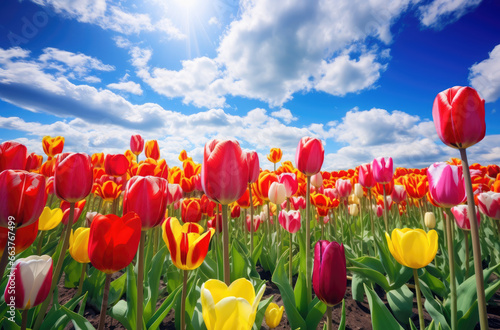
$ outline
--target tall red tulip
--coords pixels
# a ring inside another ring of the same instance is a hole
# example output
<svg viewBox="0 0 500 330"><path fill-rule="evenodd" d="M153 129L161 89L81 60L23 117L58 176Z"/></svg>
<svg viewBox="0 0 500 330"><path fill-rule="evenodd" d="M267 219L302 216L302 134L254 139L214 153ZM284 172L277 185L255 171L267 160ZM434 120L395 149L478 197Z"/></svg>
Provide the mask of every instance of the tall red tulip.
<svg viewBox="0 0 500 330"><path fill-rule="evenodd" d="M87 195L91 192L93 184L93 170L90 156L83 153L64 153L57 156L54 175L54 190L57 197L71 203L77 202L87 197Z"/></svg>
<svg viewBox="0 0 500 330"><path fill-rule="evenodd" d="M325 240L321 240L316 243L314 253L313 287L315 292L319 299L329 306L333 306L341 302L345 295L347 282L346 277L346 262L344 248L343 244L339 245L336 241L330 242Z"/></svg>
<svg viewBox="0 0 500 330"><path fill-rule="evenodd" d="M235 201L241 197L247 187L247 182L249 178L247 161L238 142L229 140L219 140L215 139L210 141L205 145L201 176L201 181L204 192L211 199L223 205L227 205Z"/></svg>
<svg viewBox="0 0 500 330"><path fill-rule="evenodd" d="M458 205L464 202L466 198L465 183L462 173L462 167L446 164L448 163L435 163L428 168L427 174L429 185L429 192L434 202L441 207L448 208Z"/></svg>
<svg viewBox="0 0 500 330"><path fill-rule="evenodd" d="M113 176L119 177L124 175L127 171L129 167L129 162L126 156L122 154L108 154L105 158L104 163L104 167L107 174Z"/></svg>
<svg viewBox="0 0 500 330"><path fill-rule="evenodd" d="M134 155L138 156L143 151L144 147L144 139L138 134L131 136L130 145L130 149Z"/></svg>
<svg viewBox="0 0 500 330"><path fill-rule="evenodd" d="M297 169L303 173L307 176L312 176L320 171L324 160L324 148L322 143L319 139L315 138L307 137L303 137L299 142L296 150L295 161Z"/></svg>
<svg viewBox="0 0 500 330"><path fill-rule="evenodd" d="M19 170L24 170L26 166L27 154L27 149L24 145L17 142L11 141L7 141L0 144L0 172L8 169Z"/></svg>
<svg viewBox="0 0 500 330"><path fill-rule="evenodd" d="M393 175L393 161L391 157L378 157L373 160L372 165L372 170L374 179L378 183L388 183L392 181Z"/></svg>
<svg viewBox="0 0 500 330"><path fill-rule="evenodd" d="M46 203L47 197L45 190L45 178L41 175L20 170L6 170L0 173L0 227L10 227L9 222L13 221L16 227L21 227L29 225L35 222L41 214Z"/></svg>
<svg viewBox="0 0 500 330"><path fill-rule="evenodd" d="M97 214L91 223L88 250L90 261L95 268L107 274L111 274L124 268L130 264L136 254L141 236L141 221L138 215L133 212L128 212L123 217L119 217L113 214L105 215Z"/></svg>
<svg viewBox="0 0 500 330"><path fill-rule="evenodd" d="M248 183L253 183L257 181L259 176L260 170L259 160L257 152L253 151L246 153L246 159L248 167Z"/></svg>
<svg viewBox="0 0 500 330"><path fill-rule="evenodd" d="M168 186L167 180L158 177L150 176L143 177L135 176L128 181L124 190L123 211L125 213L132 211L136 213L140 217L143 230L147 230L160 224L164 218L167 206Z"/></svg>
<svg viewBox="0 0 500 330"><path fill-rule="evenodd" d="M485 120L485 116L484 101L474 89L470 87L455 86L439 93L434 100L432 114L437 133L441 140L448 146L459 149L465 149L479 142L484 138L486 129Z"/></svg>
<svg viewBox="0 0 500 330"><path fill-rule="evenodd" d="M372 168L370 163L366 163L368 164L364 164L359 167L359 182L363 187L368 189L374 187L376 183L376 182L373 176Z"/></svg>

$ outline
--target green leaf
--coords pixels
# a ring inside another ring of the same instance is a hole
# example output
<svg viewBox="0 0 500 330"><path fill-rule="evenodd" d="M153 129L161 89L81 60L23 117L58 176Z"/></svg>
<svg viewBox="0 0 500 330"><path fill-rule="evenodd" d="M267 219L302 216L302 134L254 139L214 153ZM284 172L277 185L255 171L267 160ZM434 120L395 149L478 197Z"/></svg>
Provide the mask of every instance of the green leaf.
<svg viewBox="0 0 500 330"><path fill-rule="evenodd" d="M408 320L411 316L413 314L412 310L413 306L413 300L414 296L413 292L408 289L407 286L403 285L400 288L387 292L387 299L393 313L399 322L407 324Z"/></svg>
<svg viewBox="0 0 500 330"><path fill-rule="evenodd" d="M232 282L239 278L249 278L251 263L249 259L245 255L241 253L238 247L238 243L237 241L232 244L231 250L232 264L230 276Z"/></svg>
<svg viewBox="0 0 500 330"><path fill-rule="evenodd" d="M402 265L399 269L399 273L397 277L396 276L396 281L391 285L391 289L395 289L399 288L408 282L413 276L413 270L410 268L403 266Z"/></svg>
<svg viewBox="0 0 500 330"><path fill-rule="evenodd" d="M264 235L263 235L257 245L254 246L254 250L252 256L252 264L253 268L255 268L258 260L261 255L263 246L264 244ZM254 232L254 234L254 240L256 237Z"/></svg>
<svg viewBox="0 0 500 330"><path fill-rule="evenodd" d="M71 259L68 263L68 267L66 267L65 271L65 275L64 286L68 288L73 288L78 286L82 270L83 264L79 263L73 259L71 257Z"/></svg>
<svg viewBox="0 0 500 330"><path fill-rule="evenodd" d="M353 299L359 302L363 302L364 298L364 292L363 283L367 283L371 282L369 281L364 277L357 273L353 273L351 284L352 296Z"/></svg>
<svg viewBox="0 0 500 330"><path fill-rule="evenodd" d="M443 298L444 297L448 296L449 292L442 281L430 274L428 271L424 271L422 275L420 276L420 280L426 283L430 290L438 295Z"/></svg>
<svg viewBox="0 0 500 330"><path fill-rule="evenodd" d="M309 306L309 310L306 319L307 329L314 330L315 328L316 330L319 323L323 317L325 313L327 308L326 304L325 304L316 297L315 298L311 303Z"/></svg>
<svg viewBox="0 0 500 330"><path fill-rule="evenodd" d="M276 270L273 274L272 279L273 283L275 283L280 291L287 316L292 329L296 329L299 328L303 329L307 329L306 323L298 311L296 305L294 293L290 285L287 277L284 270L284 265L286 257L282 256L278 262Z"/></svg>
<svg viewBox="0 0 500 330"><path fill-rule="evenodd" d="M351 261L351 262L354 266L364 268L362 267L367 267L377 271L381 273L385 273L385 269L380 260L376 258L368 256L365 256L358 258L349 261Z"/></svg>
<svg viewBox="0 0 500 330"><path fill-rule="evenodd" d="M342 302L341 319L340 321L338 330L345 330L346 324L346 316L345 303L345 299L343 299Z"/></svg>
<svg viewBox="0 0 500 330"><path fill-rule="evenodd" d="M95 329L88 320L81 315L74 312L68 309L64 306L61 306L61 308L66 315L70 318L75 328L75 329L80 330L78 329L88 330Z"/></svg>
<svg viewBox="0 0 500 330"><path fill-rule="evenodd" d="M153 315L148 322L147 325L148 330L153 330L157 329L163 320L167 315L173 306L177 296L181 293L182 285L175 290L167 296L167 297Z"/></svg>
<svg viewBox="0 0 500 330"><path fill-rule="evenodd" d="M252 330L256 330L261 329L262 323L264 319L266 308L267 310L268 305L272 302L273 298L273 296L270 297L260 302L259 303L259 304L256 315L255 321L252 327Z"/></svg>
<svg viewBox="0 0 500 330"><path fill-rule="evenodd" d="M383 236L383 241L385 242L379 242L379 240L375 239L378 249L380 260L389 277L392 282L396 282L397 267L394 262L392 257L387 247L387 242L386 244L385 236Z"/></svg>
<svg viewBox="0 0 500 330"><path fill-rule="evenodd" d="M199 274L204 280L204 282L209 279L213 279L217 278L217 266L216 262L207 255L204 260L204 261L199 268Z"/></svg>
<svg viewBox="0 0 500 330"><path fill-rule="evenodd" d="M359 273L360 275L365 277L381 286L385 291L389 291L391 288L388 282L386 277L382 274L372 269L368 268L351 267L347 267L347 270L348 269L354 273Z"/></svg>
<svg viewBox="0 0 500 330"><path fill-rule="evenodd" d="M166 254L167 248L166 246L163 246L157 253L154 257L150 265L150 267L145 278L146 280L144 283L144 297L145 305L143 315L144 321L147 322L153 314L155 310L159 292L159 290L162 266L164 262Z"/></svg>
<svg viewBox="0 0 500 330"><path fill-rule="evenodd" d="M434 296L430 290L425 282L421 281L420 284L421 290L425 297L425 301L424 306L427 311L433 320L437 322L441 325L442 329L449 330L450 328L448 321L449 317L449 311L448 315L444 315L446 311L442 304L434 298Z"/></svg>
<svg viewBox="0 0 500 330"><path fill-rule="evenodd" d="M126 273L123 273L121 276L110 283L110 287L108 299L108 306L112 306L117 303L124 293L126 289ZM102 298L101 296L101 300L102 302Z"/></svg>
<svg viewBox="0 0 500 330"><path fill-rule="evenodd" d="M296 234L299 245L299 268L298 277L295 285L294 292L295 300L297 304L297 309L301 315L304 319L307 317L308 311L307 283L306 274L307 265L306 264L306 251L304 233L301 232ZM288 261L288 258L283 259Z"/></svg>
<svg viewBox="0 0 500 330"><path fill-rule="evenodd" d="M371 314L372 326L374 330L382 329L386 330L393 329L397 329L404 330L395 319L394 317L374 291L364 285L365 290L370 308Z"/></svg>
<svg viewBox="0 0 500 330"><path fill-rule="evenodd" d="M51 308L45 317L42 325L48 326L49 324L51 329L60 329L60 330L64 329L70 320L68 316L63 310L59 308L57 309ZM82 305L80 308L80 310L84 309L87 298L88 293L86 293L82 296L74 297L63 306L70 310L74 310L80 301L82 301Z"/></svg>

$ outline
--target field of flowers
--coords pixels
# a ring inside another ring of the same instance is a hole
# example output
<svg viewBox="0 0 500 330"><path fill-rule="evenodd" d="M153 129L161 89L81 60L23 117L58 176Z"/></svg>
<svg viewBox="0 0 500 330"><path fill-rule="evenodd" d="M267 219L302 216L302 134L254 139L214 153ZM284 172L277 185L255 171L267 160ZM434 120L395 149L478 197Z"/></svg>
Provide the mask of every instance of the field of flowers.
<svg viewBox="0 0 500 330"><path fill-rule="evenodd" d="M257 152L244 152L236 140L211 140L205 146L202 165L194 162L184 150L178 155L183 167L169 167L161 157L157 140L144 141L140 135L131 136L130 148L122 154L63 153L65 137L44 137L42 143L47 158L31 153L20 143L9 141L0 144L0 243L3 249L0 265L1 283L0 324L3 329L95 329L84 313L89 306L101 311L97 329L119 325L127 329L162 329L167 315L173 316L176 329L246 329L275 328L285 318L289 329L317 329L321 321L326 329L333 329L332 310L339 303L342 317L334 322L342 329L348 328L344 300L348 283L354 301L368 300L372 329L488 329L487 303L500 289L500 166L493 164L468 163L466 149L481 141L485 135L484 102L471 87L454 87L438 94L433 107L433 117L437 132L443 143L457 150L457 157L422 169L395 167L391 157L381 157L352 169L329 172L323 171L324 149L319 139L304 136L298 144L294 161L283 160L280 148L271 149L266 160L258 158ZM266 282L261 276L262 271L271 274L271 281L279 290L279 306L273 296L263 298ZM74 294L69 301L60 302L60 290L74 288ZM274 171L260 169L263 162L274 163ZM424 322L424 310L430 315L432 322ZM415 303L420 317L412 319ZM143 151L146 159L138 161Z"/></svg>

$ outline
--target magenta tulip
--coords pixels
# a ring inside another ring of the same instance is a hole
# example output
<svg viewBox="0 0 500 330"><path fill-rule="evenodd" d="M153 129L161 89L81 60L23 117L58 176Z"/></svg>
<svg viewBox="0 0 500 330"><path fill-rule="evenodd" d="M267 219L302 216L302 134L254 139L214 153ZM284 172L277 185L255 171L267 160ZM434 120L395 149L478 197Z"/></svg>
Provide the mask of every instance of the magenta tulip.
<svg viewBox="0 0 500 330"><path fill-rule="evenodd" d="M45 177L42 175L21 170L6 170L0 173L0 227L12 227L12 221L16 227L21 227L29 225L33 223L38 219L44 208L46 203L47 197L45 189Z"/></svg>
<svg viewBox="0 0 500 330"><path fill-rule="evenodd" d="M481 212L487 216L493 219L500 220L500 193L489 191L489 192L478 194L478 205Z"/></svg>
<svg viewBox="0 0 500 330"><path fill-rule="evenodd" d="M334 241L330 242L325 240L321 240L316 243L314 253L313 287L317 297L322 301L329 306L333 306L339 303L343 300L346 290L347 283L346 272L346 262L344 248L343 244L341 245Z"/></svg>
<svg viewBox="0 0 500 330"><path fill-rule="evenodd" d="M204 192L212 200L224 205L227 205L237 200L245 193L249 177L247 160L238 142L229 140L219 140L215 139L206 143L204 151L204 155L201 173L201 181Z"/></svg>
<svg viewBox="0 0 500 330"><path fill-rule="evenodd" d="M435 163L428 168L427 173L429 188L429 192L434 202L439 206L445 208L449 208L462 203L465 201L466 197L465 183L461 165L460 167L443 163Z"/></svg>
<svg viewBox="0 0 500 330"><path fill-rule="evenodd" d="M298 182L296 176L296 174L292 173L283 173L278 176L278 182L282 184L284 184L286 192L286 197L289 198L291 197L297 192L298 188Z"/></svg>
<svg viewBox="0 0 500 330"><path fill-rule="evenodd" d="M393 161L391 157L378 157L373 160L372 165L372 171L375 182L383 184L390 183L393 177Z"/></svg>
<svg viewBox="0 0 500 330"><path fill-rule="evenodd" d="M339 198L349 198L347 197L351 194L352 188L352 184L350 180L348 179L338 179L335 184L335 189L336 187L337 193Z"/></svg>
<svg viewBox="0 0 500 330"><path fill-rule="evenodd" d="M451 208L452 215L453 214L457 224L461 229L466 230L470 230L470 219L468 215L468 205L458 205ZM476 216L478 225L478 227L480 223L480 219L479 210L476 209Z"/></svg>
<svg viewBox="0 0 500 330"><path fill-rule="evenodd" d="M167 206L168 184L167 180L159 177L151 176L142 177L138 176L134 176L128 181L124 191L123 208L123 213L125 214L131 211L135 212L140 217L142 225L142 230L147 230L159 225L164 219Z"/></svg>
<svg viewBox="0 0 500 330"><path fill-rule="evenodd" d="M455 86L439 93L434 100L432 115L437 133L441 140L448 146L459 149L465 149L479 142L484 138L486 129L484 101L474 89L470 87Z"/></svg>
<svg viewBox="0 0 500 330"><path fill-rule="evenodd" d="M306 207L306 203L304 198L300 196L298 197L292 196L290 200L292 208L295 210L305 209Z"/></svg>
<svg viewBox="0 0 500 330"><path fill-rule="evenodd" d="M57 156L56 160L54 176L54 189L56 196L62 200L72 203L75 203L87 197L87 195L91 192L93 185L93 169L90 155L82 153L62 153Z"/></svg>
<svg viewBox="0 0 500 330"><path fill-rule="evenodd" d="M373 176L372 168L370 163L368 163L360 166L358 171L359 179L359 183L364 187L368 189L374 187L376 183L376 182Z"/></svg>
<svg viewBox="0 0 500 330"><path fill-rule="evenodd" d="M288 211L283 210L279 213L278 220L279 222L282 227L287 231L293 234L300 230L301 224L301 216L299 211L292 210Z"/></svg>
<svg viewBox="0 0 500 330"><path fill-rule="evenodd" d="M260 167L259 160L257 152L253 151L246 153L246 160L248 168L248 183L253 183L257 181L259 176L260 171Z"/></svg>
<svg viewBox="0 0 500 330"><path fill-rule="evenodd" d="M324 148L322 143L319 139L315 138L307 137L303 137L299 142L296 150L295 161L297 169L303 173L307 176L312 176L320 171L324 160Z"/></svg>

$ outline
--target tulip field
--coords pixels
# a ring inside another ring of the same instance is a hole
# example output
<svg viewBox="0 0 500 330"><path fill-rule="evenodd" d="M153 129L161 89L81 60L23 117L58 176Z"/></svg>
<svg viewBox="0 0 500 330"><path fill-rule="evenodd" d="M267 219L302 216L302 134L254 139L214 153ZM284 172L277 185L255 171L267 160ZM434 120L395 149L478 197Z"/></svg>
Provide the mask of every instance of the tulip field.
<svg viewBox="0 0 500 330"><path fill-rule="evenodd" d="M0 144L0 242L3 248L0 264L1 280L0 326L4 329L232 329L351 329L346 300L367 303L370 321L361 327L367 329L478 329L499 328L499 319L491 316L499 311L500 283L500 166L493 164L479 164L467 158L467 149L482 140L485 134L484 102L474 89L467 87L454 87L437 94L432 111L435 127L443 143L456 150L456 158L439 160L425 168L404 168L385 155L351 169L325 171L323 141L307 136L299 141L294 160L283 159L280 147L270 149L267 159L260 159L255 151L244 151L236 140L213 140L206 143L202 163L197 163L183 150L178 152L182 166L170 166L161 157L158 142L134 134L122 154L64 152L64 137L45 137L41 141L46 157L32 153L22 144L10 140Z"/></svg>

